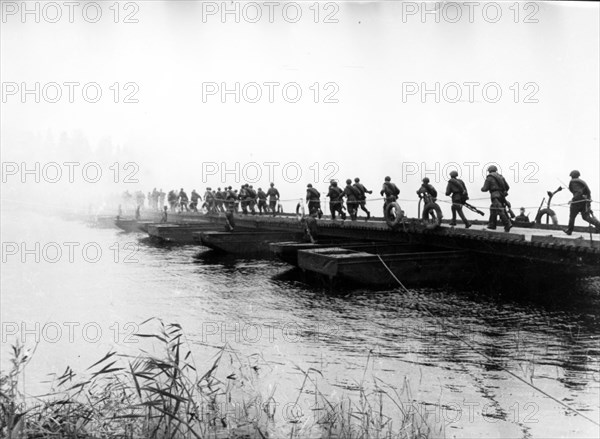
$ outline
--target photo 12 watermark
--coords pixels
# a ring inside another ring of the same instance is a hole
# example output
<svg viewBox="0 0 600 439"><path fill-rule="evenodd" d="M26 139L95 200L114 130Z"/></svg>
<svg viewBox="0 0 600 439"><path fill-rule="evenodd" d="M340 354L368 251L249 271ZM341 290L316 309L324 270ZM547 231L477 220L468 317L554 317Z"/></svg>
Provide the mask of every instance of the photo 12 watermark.
<svg viewBox="0 0 600 439"><path fill-rule="evenodd" d="M97 343L107 336L114 343L136 344L140 341L136 335L139 331L139 324L132 322L112 322L104 324L94 321L77 322L79 321L47 322L3 321L1 325L1 336L2 344L18 342L23 345L33 343L47 343L54 344L62 342L71 343Z"/></svg>
<svg viewBox="0 0 600 439"><path fill-rule="evenodd" d="M48 23L52 24L61 23L88 23L93 24L105 22L129 24L139 24L140 6L143 2L121 1L100 1L96 2L62 1L2 1L0 5L2 23L20 23L24 24L33 23Z"/></svg>
<svg viewBox="0 0 600 439"><path fill-rule="evenodd" d="M93 104L101 102L106 102L130 104L135 104L139 103L138 93L141 87L135 82L115 82L108 84L102 84L93 81L82 83L77 81L49 82L23 82L7 81L2 83L2 103L46 103L50 104L65 103L86 103Z"/></svg>
<svg viewBox="0 0 600 439"><path fill-rule="evenodd" d="M137 255L139 251L139 246L137 242L115 243L100 243L92 241L84 242L69 241L65 242L58 242L52 241L48 242L2 241L1 245L2 263L16 262L23 263L47 263L51 264L64 263L85 263L96 264L105 258L115 263L135 264L139 262Z"/></svg>
<svg viewBox="0 0 600 439"><path fill-rule="evenodd" d="M474 183L481 182L487 177L490 166L495 166L498 173L502 174L506 179L515 183L540 183L536 176L540 170L539 163L531 161L523 163L515 162L508 164L501 164L497 162L488 162L484 163L476 161L460 162L414 162L408 161L401 163L401 182L406 183L415 179L421 180L426 177L431 181L437 183L447 181L451 172L456 171L462 180L469 183Z"/></svg>
<svg viewBox="0 0 600 439"><path fill-rule="evenodd" d="M490 2L469 1L457 2L435 1L425 2L401 1L401 23L445 23L450 24L463 23L483 23L494 24L505 21L514 23L535 24L540 22L539 16L540 6L538 2L520 2L514 1L498 2L488 1Z"/></svg>
<svg viewBox="0 0 600 439"><path fill-rule="evenodd" d="M431 83L410 81L411 82L402 82L402 103L416 102L427 103L448 103L452 104L461 103L487 103L494 104L502 101L528 104L539 103L538 93L541 87L535 82L515 82L503 85L496 82L465 81L461 83L455 82L435 82Z"/></svg>
<svg viewBox="0 0 600 439"><path fill-rule="evenodd" d="M265 1L261 2L251 1L202 1L202 23L247 23L251 24L262 23L284 23L295 24L301 22L336 24L340 22L340 6L338 2L324 2L320 1L304 2L291 2Z"/></svg>
<svg viewBox="0 0 600 439"><path fill-rule="evenodd" d="M236 82L230 83L214 82L202 82L202 103L212 102L229 103L248 103L252 104L259 103L290 103L307 102L331 104L340 102L338 94L341 87L335 82L316 82L308 84L301 84L297 82L282 83L277 81L253 82Z"/></svg>
<svg viewBox="0 0 600 439"><path fill-rule="evenodd" d="M206 344L217 345L226 343L273 344L281 343L318 342L334 337L339 331L339 325L321 322L316 322L308 327L293 321L279 321L265 322L243 321L202 321L201 326L201 341Z"/></svg>
<svg viewBox="0 0 600 439"><path fill-rule="evenodd" d="M303 181L318 183L327 183L336 178L339 171L339 165L335 162L328 162L322 163L314 162L306 167L297 162L286 162L271 161L262 163L254 162L202 162L200 167L202 183L217 181L222 184L229 182L255 184L262 181L266 183L275 182L297 183Z"/></svg>
<svg viewBox="0 0 600 439"><path fill-rule="evenodd" d="M64 162L24 162L6 161L1 163L1 183L47 183L51 184L62 183L89 183L93 184L101 182L122 183L139 183L138 174L140 167L136 162L101 164L97 162L78 162L74 161Z"/></svg>

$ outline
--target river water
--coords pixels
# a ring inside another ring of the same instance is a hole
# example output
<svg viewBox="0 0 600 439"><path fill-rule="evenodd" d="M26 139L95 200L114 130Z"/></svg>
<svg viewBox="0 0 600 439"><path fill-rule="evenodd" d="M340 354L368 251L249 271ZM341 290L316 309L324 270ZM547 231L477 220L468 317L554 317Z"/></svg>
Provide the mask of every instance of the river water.
<svg viewBox="0 0 600 439"><path fill-rule="evenodd" d="M125 234L116 229L93 228L83 223L63 220L58 217L4 209L2 213L3 262L1 287L2 367L8 366L10 347L17 339L37 349L26 371L25 390L31 394L45 392L47 373L60 373L68 366L82 371L112 348L127 352L140 348L132 332L149 332L155 321L139 325L148 318L155 317L182 325L200 368L210 366L215 354L225 343L245 357L258 353L269 369L264 386L278 400L295 399L303 377L297 370L318 369L328 395L355 397L357 385L366 374L399 389L408 383L410 403L423 409L446 437L599 437L597 426L505 372L503 367L592 419L599 420L600 366L600 279L586 280L569 291L540 300L512 299L456 289L416 289L406 293L393 290L375 291L358 287L332 292L322 286L303 283L301 276L284 263L270 260L246 260L215 256L196 246L157 247L139 234Z"/></svg>

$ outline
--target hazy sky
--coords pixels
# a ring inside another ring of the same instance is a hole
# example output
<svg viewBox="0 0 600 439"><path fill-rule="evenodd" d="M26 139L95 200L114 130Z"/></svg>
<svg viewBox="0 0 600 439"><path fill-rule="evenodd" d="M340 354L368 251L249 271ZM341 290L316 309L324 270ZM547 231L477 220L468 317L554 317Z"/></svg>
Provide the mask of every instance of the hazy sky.
<svg viewBox="0 0 600 439"><path fill-rule="evenodd" d="M87 157L48 146L64 133L70 138L88 139L90 149L119 149L118 161L138 163L140 184L126 186L135 189L222 186L224 166L254 176L256 168L248 163L258 162L263 176L254 186L268 186L268 162L276 162L274 177L285 199L303 197L306 183L315 183L315 169L319 169L319 190L331 170L339 181L360 176L365 185L378 191L385 174L401 184L401 198L413 198L423 175L412 163L434 170L428 176L443 191L445 163L458 162L467 181L469 168L463 163L470 162L475 175L468 184L472 198L480 197L483 165L496 161L513 187L509 198L518 205L537 206L547 189L555 189L574 167L580 170L599 200L599 5L595 2L525 3L501 2L501 18L495 6L476 5L475 9L437 4L438 12L422 15L423 9L434 10L435 3L369 2L274 2L271 18L267 3L168 1L121 2L117 17L112 2L99 2L102 16L94 23L98 7L82 2L70 12L65 3L27 2L31 11L39 4L39 24L34 13L22 16L22 2L2 2L1 71L2 84L1 140L3 161L86 161ZM86 102L81 93L82 85L96 82L103 93L98 103ZM202 95L215 84L233 89L236 82L240 84L239 104L233 95ZM31 89L40 82L40 103L35 103L35 94L21 96L22 83ZM289 162L288 181L300 170L299 182L291 185L282 175L283 166ZM61 84L62 98L53 104L56 87L44 85L52 82ZM224 7L239 8L239 24L234 14L220 15ZM76 82L73 104L68 100L68 82ZM439 82L438 103L435 93L421 96L423 86L433 90ZM279 83L270 102L268 83ZM253 104L257 89L252 83L259 84L262 97ZM123 185L108 184L105 190L123 190ZM70 189L91 190L89 185L79 183ZM202 169L217 172L203 181ZM122 102L132 91L137 103ZM303 93L298 103L293 101L297 87ZM235 175L229 174L227 183L236 186ZM555 201L566 202L570 197L563 193ZM467 83L475 83L472 100ZM540 183L523 183L525 176ZM303 14L296 22L297 4ZM293 83L282 96L283 85ZM498 89L503 95L493 103ZM40 191L51 187L40 183Z"/></svg>

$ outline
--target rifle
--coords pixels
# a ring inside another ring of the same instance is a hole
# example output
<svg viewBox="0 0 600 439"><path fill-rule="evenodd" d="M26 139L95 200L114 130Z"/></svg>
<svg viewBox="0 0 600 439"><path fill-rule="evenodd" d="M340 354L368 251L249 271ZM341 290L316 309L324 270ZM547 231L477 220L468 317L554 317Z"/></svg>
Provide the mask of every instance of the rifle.
<svg viewBox="0 0 600 439"><path fill-rule="evenodd" d="M465 202L464 205L466 207L470 210L477 213L482 216L485 216L485 213L473 206L468 203Z"/></svg>

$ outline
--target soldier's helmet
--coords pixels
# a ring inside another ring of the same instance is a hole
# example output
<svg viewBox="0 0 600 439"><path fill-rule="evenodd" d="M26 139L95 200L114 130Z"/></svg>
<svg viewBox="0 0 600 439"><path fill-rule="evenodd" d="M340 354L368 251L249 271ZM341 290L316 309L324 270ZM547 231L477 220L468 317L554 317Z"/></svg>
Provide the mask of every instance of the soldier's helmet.
<svg viewBox="0 0 600 439"><path fill-rule="evenodd" d="M308 185L307 183L307 188L312 188L312 184L310 182Z"/></svg>
<svg viewBox="0 0 600 439"><path fill-rule="evenodd" d="M259 186L258 191L262 191L262 188L260 187Z"/></svg>
<svg viewBox="0 0 600 439"><path fill-rule="evenodd" d="M581 174L580 173L578 170L573 170L569 175L571 176L569 177L575 178L579 178Z"/></svg>
<svg viewBox="0 0 600 439"><path fill-rule="evenodd" d="M358 177L354 179L354 180L357 184L360 180Z"/></svg>
<svg viewBox="0 0 600 439"><path fill-rule="evenodd" d="M389 176L388 176L386 176L384 180L387 182L392 180L391 179Z"/></svg>
<svg viewBox="0 0 600 439"><path fill-rule="evenodd" d="M494 165L492 165L488 167L487 171L491 173L492 172L497 172L498 170L496 166Z"/></svg>
<svg viewBox="0 0 600 439"><path fill-rule="evenodd" d="M352 180L351 179L347 179L346 182L346 184L351 184L352 182Z"/></svg>
<svg viewBox="0 0 600 439"><path fill-rule="evenodd" d="M253 187L253 185L251 185L248 187L252 189Z"/></svg>
<svg viewBox="0 0 600 439"><path fill-rule="evenodd" d="M219 187L216 189L219 191L221 191L221 188Z"/></svg>
<svg viewBox="0 0 600 439"><path fill-rule="evenodd" d="M332 181L331 185L335 187L337 187L337 182L336 181Z"/></svg>
<svg viewBox="0 0 600 439"><path fill-rule="evenodd" d="M450 177L454 178L458 177L458 172L456 171L451 171L450 173Z"/></svg>
<svg viewBox="0 0 600 439"><path fill-rule="evenodd" d="M429 178L426 177L422 179L422 181L424 184L428 184L430 182Z"/></svg>
<svg viewBox="0 0 600 439"><path fill-rule="evenodd" d="M274 183L270 183L270 186L273 187L274 185Z"/></svg>

